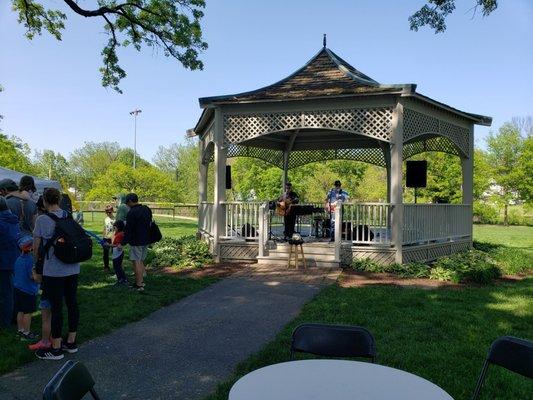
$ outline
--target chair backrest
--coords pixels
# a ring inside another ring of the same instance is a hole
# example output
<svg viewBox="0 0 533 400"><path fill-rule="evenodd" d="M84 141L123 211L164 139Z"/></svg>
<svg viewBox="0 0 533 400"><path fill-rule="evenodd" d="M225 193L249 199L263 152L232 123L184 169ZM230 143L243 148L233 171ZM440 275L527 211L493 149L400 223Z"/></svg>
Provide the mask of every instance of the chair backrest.
<svg viewBox="0 0 533 400"><path fill-rule="evenodd" d="M497 365L529 378L533 378L533 342L515 337L507 336L502 336L494 341L492 344L482 369L473 395L472 400L478 399L482 388L489 365L492 364Z"/></svg>
<svg viewBox="0 0 533 400"><path fill-rule="evenodd" d="M300 325L295 329L292 336L291 351L291 359L294 358L294 352L302 352L331 357L361 357L370 358L374 363L376 355L376 349L374 337L367 329L356 326L330 325L322 324L313 324L309 323Z"/></svg>
<svg viewBox="0 0 533 400"><path fill-rule="evenodd" d="M491 363L505 368L511 371L522 375L529 378L533 379L533 342L515 337L507 336L503 336L494 341L491 346L487 359Z"/></svg>
<svg viewBox="0 0 533 400"><path fill-rule="evenodd" d="M94 389L95 382L88 370L82 363L69 360L64 364L52 378L45 387L43 391L43 400L81 400L89 391L95 400L99 398Z"/></svg>

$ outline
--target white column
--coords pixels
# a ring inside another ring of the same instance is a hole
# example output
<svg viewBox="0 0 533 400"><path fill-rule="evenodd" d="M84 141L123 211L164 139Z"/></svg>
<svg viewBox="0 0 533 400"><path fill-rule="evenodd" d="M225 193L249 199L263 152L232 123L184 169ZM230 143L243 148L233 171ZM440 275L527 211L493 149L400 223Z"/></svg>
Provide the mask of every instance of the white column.
<svg viewBox="0 0 533 400"><path fill-rule="evenodd" d="M403 174L402 170L403 158L403 106L399 101L393 115L390 154L390 199L392 204L391 223L391 235L392 243L395 249L395 262L402 263L403 224Z"/></svg>
<svg viewBox="0 0 533 400"><path fill-rule="evenodd" d="M199 145L199 172L198 176L199 182L198 181L199 199L199 203L207 201L207 185L208 169L208 165L203 163L205 144L204 140L200 140Z"/></svg>
<svg viewBox="0 0 533 400"><path fill-rule="evenodd" d="M215 111L214 140L214 170L215 174L214 185L214 208L213 206L214 246L215 260L219 262L219 238L225 233L225 207L223 203L226 201L226 191L225 187L226 171L226 150L223 146L224 142L224 137L223 118L221 109L217 108Z"/></svg>
<svg viewBox="0 0 533 400"><path fill-rule="evenodd" d="M386 176L387 182L386 181L387 189L387 194L386 201L387 203L391 203L391 149L389 144L381 142L380 145L382 149L384 156L386 172Z"/></svg>
<svg viewBox="0 0 533 400"><path fill-rule="evenodd" d="M474 163L474 126L473 123L470 129L469 142L469 157L461 156L462 178L462 203L470 206L469 221L470 219L470 238L472 241L473 233L473 227L472 223L473 215L473 185Z"/></svg>

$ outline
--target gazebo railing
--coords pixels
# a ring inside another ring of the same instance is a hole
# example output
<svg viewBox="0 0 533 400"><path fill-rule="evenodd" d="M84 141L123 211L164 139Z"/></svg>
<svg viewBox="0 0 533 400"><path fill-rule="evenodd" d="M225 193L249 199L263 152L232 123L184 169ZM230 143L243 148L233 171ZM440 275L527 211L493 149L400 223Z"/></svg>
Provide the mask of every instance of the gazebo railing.
<svg viewBox="0 0 533 400"><path fill-rule="evenodd" d="M354 244L365 244L390 245L390 219L391 205L387 203L344 203L342 206L342 225L341 230L342 240L346 241L350 241Z"/></svg>
<svg viewBox="0 0 533 400"><path fill-rule="evenodd" d="M225 226L223 230L224 233L221 239L235 239L258 240L260 227L260 220L259 209L263 202L224 202L223 204L225 215Z"/></svg>
<svg viewBox="0 0 533 400"><path fill-rule="evenodd" d="M405 245L454 240L452 239L466 238L471 236L472 212L470 205L434 204L404 204L404 211L403 244Z"/></svg>
<svg viewBox="0 0 533 400"><path fill-rule="evenodd" d="M208 234L213 237L213 221L214 213L213 215L214 203L202 202L198 204L198 227L200 232Z"/></svg>

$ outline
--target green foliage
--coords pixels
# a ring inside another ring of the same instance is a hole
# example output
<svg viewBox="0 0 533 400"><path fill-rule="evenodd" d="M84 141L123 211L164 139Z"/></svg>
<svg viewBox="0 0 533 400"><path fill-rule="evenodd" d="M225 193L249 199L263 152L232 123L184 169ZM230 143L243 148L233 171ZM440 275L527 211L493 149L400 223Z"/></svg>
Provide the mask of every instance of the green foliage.
<svg viewBox="0 0 533 400"><path fill-rule="evenodd" d="M14 136L10 137L4 134L0 133L0 166L9 169L29 174L35 173L35 170L29 157L30 151L29 146L18 138Z"/></svg>
<svg viewBox="0 0 533 400"><path fill-rule="evenodd" d="M153 257L150 261L150 266L154 268L164 268L168 267L178 269L194 267L201 267L213 261L208 245L205 242L197 240L195 236L192 235L179 238L164 238L152 247Z"/></svg>
<svg viewBox="0 0 533 400"><path fill-rule="evenodd" d="M450 256L440 258L436 262L430 273L430 279L449 280L458 283L470 282L481 283L490 283L492 280L501 277L501 272L499 266L492 260L488 254L478 250L471 250L465 252L457 253Z"/></svg>
<svg viewBox="0 0 533 400"><path fill-rule="evenodd" d="M508 275L532 272L533 270L533 252L529 252L516 248L510 248L503 245L486 242L482 242L474 241L474 249L487 253L498 265L504 275Z"/></svg>
<svg viewBox="0 0 533 400"><path fill-rule="evenodd" d="M475 201L473 207L473 213L475 222L485 224L497 224L499 221L499 212L497 208L485 202Z"/></svg>
<svg viewBox="0 0 533 400"><path fill-rule="evenodd" d="M82 147L75 150L70 157L71 172L74 178L74 184L80 191L85 193L94 187L94 181L108 172L112 163L118 161L125 165L133 165L133 151L130 149L124 149L116 142L86 142ZM150 164L137 156L137 166L149 166Z"/></svg>
<svg viewBox="0 0 533 400"><path fill-rule="evenodd" d="M108 170L94 180L92 184L92 189L87 193L86 200L110 199L119 193L136 192L142 201L177 201L178 199L180 190L175 180L167 174L151 166L141 166L135 169L130 166L117 161L109 165Z"/></svg>
<svg viewBox="0 0 533 400"><path fill-rule="evenodd" d="M68 163L64 156L51 150L44 150L41 152L35 152L34 163L37 175L44 178L60 181L61 183L65 184L70 182L69 164Z"/></svg>
<svg viewBox="0 0 533 400"><path fill-rule="evenodd" d="M377 273L392 273L397 275L402 278L428 278L430 274L430 270L428 266L422 263L414 263L399 264L395 263L390 265L386 265L378 263L368 258L362 259L354 260L351 267L356 270Z"/></svg>
<svg viewBox="0 0 533 400"><path fill-rule="evenodd" d="M455 4L456 0L427 0L427 4L423 5L420 9L408 18L411 30L416 31L420 28L427 25L434 30L435 33L443 33L446 29L446 18L456 9ZM473 10L474 16L478 7L481 7L483 17L487 16L498 7L497 0L474 0L474 5Z"/></svg>
<svg viewBox="0 0 533 400"><path fill-rule="evenodd" d="M70 10L81 16L91 18L100 18L109 37L108 42L101 52L104 66L100 68L103 86L112 88L121 93L118 84L127 74L118 64L117 48L132 46L139 52L143 46L161 49L164 56L175 58L186 68L194 70L203 68L203 63L198 59L199 53L207 48L207 44L202 39L200 21L203 16L204 0L139 0L121 3L114 0L99 0L97 9L83 9L81 4L73 0L63 0ZM41 35L43 29L53 35L57 40L61 40L61 34L65 26L66 14L59 10L46 9L43 5L34 0L11 0L13 9L18 15L18 22L24 25L27 39L32 39L36 35Z"/></svg>

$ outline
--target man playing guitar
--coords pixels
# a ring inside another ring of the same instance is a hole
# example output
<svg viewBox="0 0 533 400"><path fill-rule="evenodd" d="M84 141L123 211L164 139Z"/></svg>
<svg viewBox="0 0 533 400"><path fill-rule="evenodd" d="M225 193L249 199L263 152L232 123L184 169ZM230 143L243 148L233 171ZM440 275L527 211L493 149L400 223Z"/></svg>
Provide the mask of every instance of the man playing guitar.
<svg viewBox="0 0 533 400"><path fill-rule="evenodd" d="M284 219L284 239L290 239L294 233L295 229L296 215L295 213L291 212L291 204L297 204L299 201L298 195L292 190L292 185L289 181L285 185L285 191L283 195L278 198L276 211L279 215L283 215Z"/></svg>
<svg viewBox="0 0 533 400"><path fill-rule="evenodd" d="M334 183L334 187L328 191L327 196L325 201L325 205L326 211L330 212L330 237L332 242L334 240L335 210L336 205L340 202L344 202L348 201L349 197L348 193L341 188L341 183L338 179Z"/></svg>

